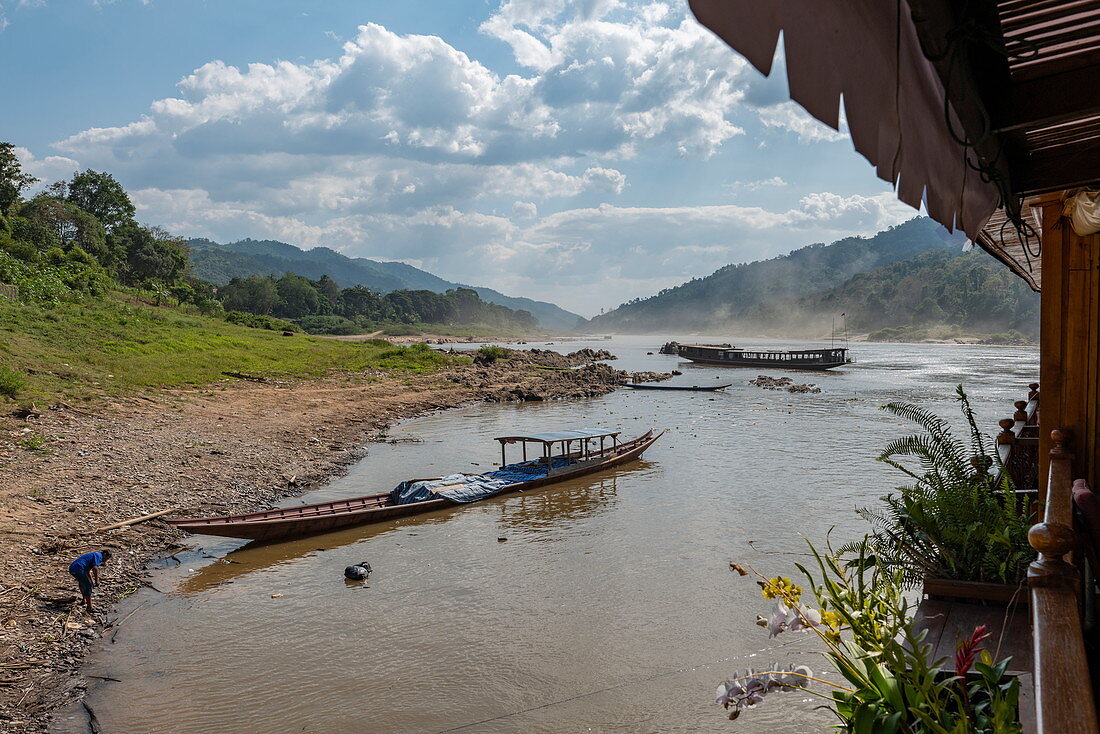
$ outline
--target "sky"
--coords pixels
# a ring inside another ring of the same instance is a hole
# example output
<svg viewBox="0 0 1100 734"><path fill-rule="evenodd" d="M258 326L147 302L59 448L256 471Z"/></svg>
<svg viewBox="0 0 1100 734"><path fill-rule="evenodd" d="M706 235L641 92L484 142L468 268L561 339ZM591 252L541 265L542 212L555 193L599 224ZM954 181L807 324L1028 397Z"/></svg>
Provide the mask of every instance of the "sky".
<svg viewBox="0 0 1100 734"><path fill-rule="evenodd" d="M445 278L557 303L586 317L710 272L724 265L772 257L811 243L874 233L915 216L852 148L847 135L818 123L788 99L782 62L767 79L695 21L683 0L302 0L0 0L0 68L5 69L0 138L16 145L25 168L48 184L87 168L112 172L130 192L141 220L187 237L277 239L305 248L324 245L351 256L408 262Z"/></svg>

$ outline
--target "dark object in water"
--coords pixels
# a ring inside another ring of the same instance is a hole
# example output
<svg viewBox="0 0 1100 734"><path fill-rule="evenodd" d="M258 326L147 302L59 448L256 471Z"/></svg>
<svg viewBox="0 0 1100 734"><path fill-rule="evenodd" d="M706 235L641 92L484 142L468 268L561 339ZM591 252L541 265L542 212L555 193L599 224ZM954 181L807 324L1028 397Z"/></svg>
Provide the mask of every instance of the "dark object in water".
<svg viewBox="0 0 1100 734"><path fill-rule="evenodd" d="M710 386L686 386L666 385L639 383L641 384L624 383L625 387L644 390L661 390L684 391L714 391L723 389L732 385L732 383Z"/></svg>
<svg viewBox="0 0 1100 734"><path fill-rule="evenodd" d="M507 538L503 536L501 536L497 538L498 542L506 542L507 540Z"/></svg>
<svg viewBox="0 0 1100 734"><path fill-rule="evenodd" d="M368 562L363 562L358 564L352 565L345 568L344 573L345 577L350 580L365 580L373 570Z"/></svg>

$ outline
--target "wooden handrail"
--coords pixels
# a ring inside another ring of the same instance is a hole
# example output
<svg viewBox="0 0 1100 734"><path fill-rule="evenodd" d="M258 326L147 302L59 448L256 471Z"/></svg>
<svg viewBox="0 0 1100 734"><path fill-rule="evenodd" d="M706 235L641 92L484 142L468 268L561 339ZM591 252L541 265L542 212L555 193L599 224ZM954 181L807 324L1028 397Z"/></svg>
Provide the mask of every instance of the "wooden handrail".
<svg viewBox="0 0 1100 734"><path fill-rule="evenodd" d="M1039 456L1038 425L1039 392L1037 382L1029 385L1028 399L1014 402L1015 410L1011 418L1002 419L998 424L1001 430L996 439L996 447L1000 465L996 470L1008 475L1012 480L1020 502L1018 509L1032 519L1035 514L1030 502L1037 496L1040 482L1038 475Z"/></svg>
<svg viewBox="0 0 1100 734"><path fill-rule="evenodd" d="M1070 436L1068 431L1053 430L1051 436L1054 446L1050 453L1050 468L1043 519L1029 531L1029 541L1040 556L1029 566L1028 581L1031 604L1035 672L1034 676L1037 730L1041 734L1098 734L1095 705L1085 651L1079 603L1080 581L1078 569L1065 559L1075 546L1072 507L1073 456L1067 448Z"/></svg>

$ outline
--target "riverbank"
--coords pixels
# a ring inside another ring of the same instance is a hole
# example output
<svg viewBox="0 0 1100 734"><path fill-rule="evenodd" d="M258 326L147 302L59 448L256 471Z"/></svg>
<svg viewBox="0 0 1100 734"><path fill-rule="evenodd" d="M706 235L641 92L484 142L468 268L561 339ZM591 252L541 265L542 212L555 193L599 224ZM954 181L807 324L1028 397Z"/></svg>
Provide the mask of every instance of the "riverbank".
<svg viewBox="0 0 1100 734"><path fill-rule="evenodd" d="M45 732L51 710L82 696L86 683L78 671L89 643L111 633L110 604L148 584L146 568L150 561L180 546L182 536L158 520L103 532L97 528L170 508L182 515L220 514L259 509L288 496L299 494L341 473L364 454L371 442L385 440L385 428L400 420L479 401L544 400L595 396L610 392L629 375L600 363L573 369L545 369L525 358L492 365L456 365L428 374L375 371L335 374L319 379L234 380L196 389L173 389L107 402L92 411L61 404L0 420L0 566L6 571L0 585L0 643L4 651L0 682L0 718L10 731ZM104 573L95 616L80 611L66 566L77 554L104 547L116 550Z"/></svg>

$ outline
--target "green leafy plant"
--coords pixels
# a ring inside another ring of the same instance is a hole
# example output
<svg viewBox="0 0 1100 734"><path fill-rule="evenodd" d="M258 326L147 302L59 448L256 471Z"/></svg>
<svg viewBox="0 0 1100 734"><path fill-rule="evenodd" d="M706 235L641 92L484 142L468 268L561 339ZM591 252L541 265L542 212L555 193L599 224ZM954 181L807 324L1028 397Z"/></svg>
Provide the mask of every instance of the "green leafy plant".
<svg viewBox="0 0 1100 734"><path fill-rule="evenodd" d="M1029 524L1018 508L1010 478L1000 467L994 443L980 431L968 398L960 384L955 393L970 435L966 443L953 433L948 422L921 407L906 403L888 403L882 409L919 425L924 432L891 441L877 459L908 475L914 482L883 498L882 509L863 508L858 512L873 525L870 547L885 563L902 571L907 584L915 585L928 578L1020 584L1034 555L1027 538Z"/></svg>
<svg viewBox="0 0 1100 734"><path fill-rule="evenodd" d="M475 354L474 359L475 363L485 365L492 364L498 360L505 360L510 359L513 355L512 351L500 346L492 345L487 345L479 348Z"/></svg>
<svg viewBox="0 0 1100 734"><path fill-rule="evenodd" d="M741 575L756 574L764 597L776 601L771 618L759 617L757 623L776 635L789 631L811 631L824 643L824 655L843 678L843 684L815 676L807 666L748 672L727 678L718 688L716 702L724 706L733 720L745 709L759 705L770 692L799 689L822 697L839 721L838 729L855 734L1016 734L1021 731L1018 711L1019 681L1006 675L1008 659L996 663L981 644L989 636L982 625L959 644L953 672L946 667L946 659L933 660L931 645L925 644L926 632L916 632L904 593L904 573L874 558L866 538L855 546L855 556L846 560L831 551L825 555L810 546L817 565L815 573L798 564L816 600L816 609L802 601L803 589L786 577L767 578L754 569L732 564ZM827 686L828 694L813 690L813 684Z"/></svg>

